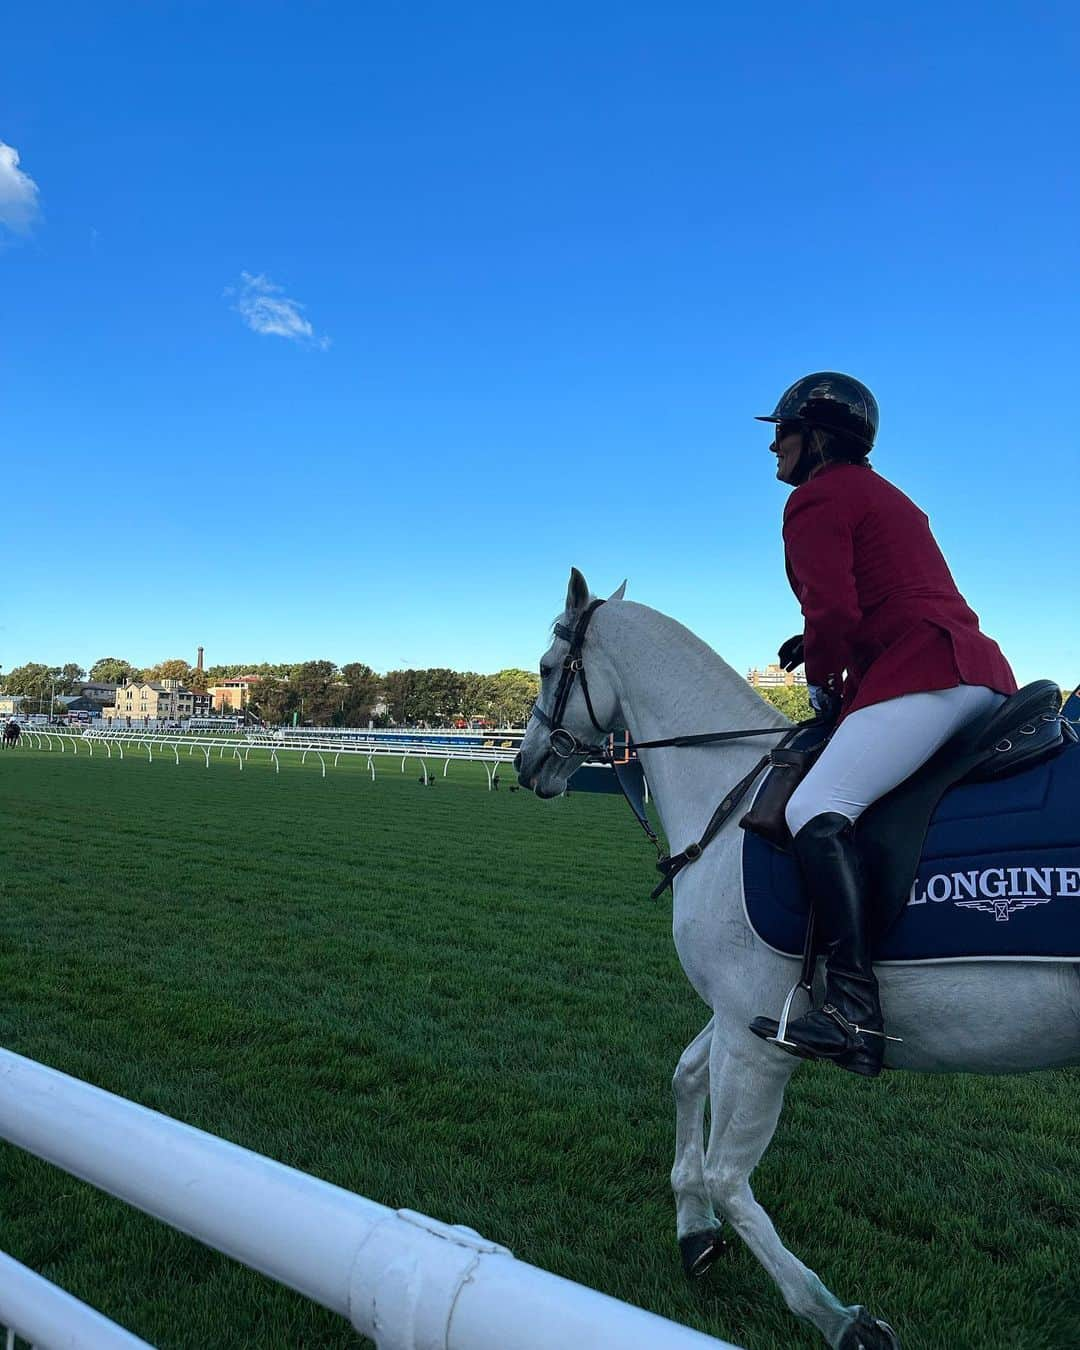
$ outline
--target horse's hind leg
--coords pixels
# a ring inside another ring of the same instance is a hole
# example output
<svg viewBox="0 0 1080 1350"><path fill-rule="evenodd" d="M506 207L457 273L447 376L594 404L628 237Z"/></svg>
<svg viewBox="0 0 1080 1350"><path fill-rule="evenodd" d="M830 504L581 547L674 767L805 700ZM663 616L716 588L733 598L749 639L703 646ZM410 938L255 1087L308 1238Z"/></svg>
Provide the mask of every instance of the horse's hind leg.
<svg viewBox="0 0 1080 1350"><path fill-rule="evenodd" d="M725 1247L720 1225L705 1187L704 1111L709 1085L709 1063L714 1023L712 1019L683 1051L672 1081L676 1107L676 1149L671 1181L676 1203L677 1235L685 1273L691 1277L703 1276Z"/></svg>
<svg viewBox="0 0 1080 1350"><path fill-rule="evenodd" d="M749 1178L773 1136L783 1102L784 1089L795 1065L778 1053L759 1054L754 1046L731 1051L715 1043L711 1060L711 1092L714 1122L706 1155L704 1179L715 1207L731 1224L775 1282L792 1312L816 1326L833 1350L896 1350L900 1343L890 1327L872 1318L864 1308L844 1306L812 1271L783 1246L770 1219L751 1191Z"/></svg>

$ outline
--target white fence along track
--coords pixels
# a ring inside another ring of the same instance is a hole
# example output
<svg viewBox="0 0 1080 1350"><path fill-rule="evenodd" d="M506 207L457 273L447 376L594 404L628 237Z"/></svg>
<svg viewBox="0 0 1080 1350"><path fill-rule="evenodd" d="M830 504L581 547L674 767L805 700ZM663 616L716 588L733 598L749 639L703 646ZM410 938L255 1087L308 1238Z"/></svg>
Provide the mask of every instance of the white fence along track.
<svg viewBox="0 0 1080 1350"><path fill-rule="evenodd" d="M0 1050L0 1137L82 1179L342 1315L380 1350L639 1350L735 1350L720 1341L516 1260L510 1251L465 1228L447 1225L410 1211L395 1211L5 1050ZM43 1350L88 1346L122 1349L142 1342L116 1339L78 1340L74 1318L90 1311L75 1302L69 1336L63 1320L27 1332Z"/></svg>
<svg viewBox="0 0 1080 1350"><path fill-rule="evenodd" d="M151 763L155 754L171 756L179 766L181 751L185 749L189 758L198 753L203 756L207 769L215 750L219 760L236 761L242 771L253 750L266 752L266 761L279 773L281 754L298 754L303 766L309 756L318 759L325 778L328 760L336 767L342 756L363 757L373 780L376 758L398 760L403 774L410 759L418 765L425 784L433 777L428 764L442 762L444 778L452 762L477 762L485 767L489 790L498 785L496 779L500 766L512 763L516 751L514 747L449 745L442 740L417 740L407 745L355 734L347 738L291 736L284 740L268 733L228 736L132 729L112 730L93 728L80 733L49 727L24 727L21 733L40 749L93 753L95 746L103 748L110 760L115 749L121 761L131 749L144 752Z"/></svg>
<svg viewBox="0 0 1080 1350"><path fill-rule="evenodd" d="M128 1332L36 1273L0 1252L0 1329L7 1328L6 1350L14 1350L17 1336L41 1350L151 1350L146 1342Z"/></svg>

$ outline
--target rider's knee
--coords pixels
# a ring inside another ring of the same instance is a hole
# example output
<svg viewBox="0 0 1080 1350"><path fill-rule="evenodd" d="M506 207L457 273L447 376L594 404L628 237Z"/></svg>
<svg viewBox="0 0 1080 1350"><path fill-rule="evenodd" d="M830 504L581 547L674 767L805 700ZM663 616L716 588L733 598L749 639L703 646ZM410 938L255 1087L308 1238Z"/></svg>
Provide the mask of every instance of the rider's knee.
<svg viewBox="0 0 1080 1350"><path fill-rule="evenodd" d="M844 815L854 823L866 808L866 804L815 790L804 793L801 786L792 795L785 809L785 819L793 839L810 820L822 814L833 813Z"/></svg>
<svg viewBox="0 0 1080 1350"><path fill-rule="evenodd" d="M821 813L817 801L821 799L816 792L804 792L800 786L792 795L785 808L785 820L793 839L806 823L816 815Z"/></svg>

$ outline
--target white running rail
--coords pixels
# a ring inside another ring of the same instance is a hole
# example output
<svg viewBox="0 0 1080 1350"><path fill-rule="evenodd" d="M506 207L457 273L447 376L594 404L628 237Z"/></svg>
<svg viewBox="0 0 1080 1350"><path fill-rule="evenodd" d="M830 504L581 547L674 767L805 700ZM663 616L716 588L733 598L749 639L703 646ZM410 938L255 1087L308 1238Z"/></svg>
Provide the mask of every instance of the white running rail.
<svg viewBox="0 0 1080 1350"><path fill-rule="evenodd" d="M263 751L269 764L279 773L281 754L298 754L303 765L309 755L319 761L324 779L329 758L335 767L342 756L362 756L373 780L376 758L400 760L402 774L410 760L420 767L424 783L432 781L428 761L442 761L444 778L452 761L478 762L484 766L489 790L498 786L499 767L512 763L517 749L513 746L487 746L449 745L442 741L423 741L395 744L379 739L360 737L336 740L327 737L281 740L272 734L205 735L142 729L111 730L97 727L77 732L50 726L28 726L21 731L27 745L79 755L80 747L93 758L95 745L111 759L115 748L121 761L130 750L143 751L151 763L155 755L172 755L178 766L182 749L190 757L201 754L208 769L215 750L219 760L227 759L243 769L253 751Z"/></svg>
<svg viewBox="0 0 1080 1350"><path fill-rule="evenodd" d="M23 734L61 739L69 743L73 741L146 744L230 750L236 748L243 751L258 747L278 751L339 754L375 754L395 758L422 756L433 759L511 762L516 754L516 746L450 745L443 741L417 739L406 743L397 743L356 735L347 738L317 737L280 739L270 732L231 736L215 734L208 735L140 730L105 731L94 728L74 735L66 731L58 733L55 728L28 728Z"/></svg>
<svg viewBox="0 0 1080 1350"><path fill-rule="evenodd" d="M31 1343L35 1350L97 1350L153 1350L146 1342L128 1332L31 1270L0 1252L0 1329L7 1329L6 1350L14 1350L16 1336Z"/></svg>
<svg viewBox="0 0 1080 1350"><path fill-rule="evenodd" d="M569 1347L617 1347L621 1350L736 1350L730 1345L519 1261L506 1249L467 1229L442 1223L417 1213L393 1210L5 1050L0 1050L0 1136L346 1317L381 1350L565 1350ZM42 1350L78 1345L120 1347L123 1342L38 1338Z"/></svg>

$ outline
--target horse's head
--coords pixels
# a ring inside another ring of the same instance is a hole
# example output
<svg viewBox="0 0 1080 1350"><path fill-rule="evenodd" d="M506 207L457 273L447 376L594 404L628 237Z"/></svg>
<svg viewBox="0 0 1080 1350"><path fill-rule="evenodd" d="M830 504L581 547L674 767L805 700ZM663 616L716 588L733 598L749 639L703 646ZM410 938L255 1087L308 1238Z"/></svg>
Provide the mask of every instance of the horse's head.
<svg viewBox="0 0 1080 1350"><path fill-rule="evenodd" d="M619 714L619 702L611 666L597 646L592 627L594 613L603 602L591 595L584 576L572 567L564 611L554 626L554 641L541 659L539 696L515 761L520 783L546 798L560 795L572 775L615 727ZM622 600L625 582L609 599Z"/></svg>

